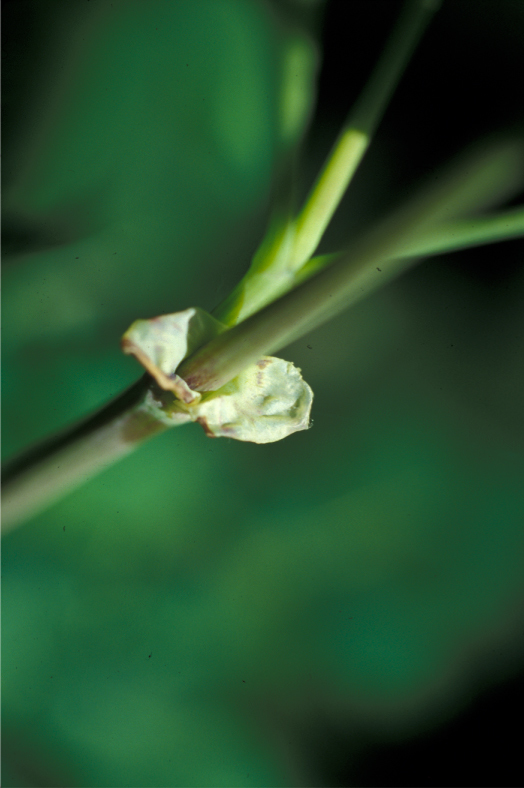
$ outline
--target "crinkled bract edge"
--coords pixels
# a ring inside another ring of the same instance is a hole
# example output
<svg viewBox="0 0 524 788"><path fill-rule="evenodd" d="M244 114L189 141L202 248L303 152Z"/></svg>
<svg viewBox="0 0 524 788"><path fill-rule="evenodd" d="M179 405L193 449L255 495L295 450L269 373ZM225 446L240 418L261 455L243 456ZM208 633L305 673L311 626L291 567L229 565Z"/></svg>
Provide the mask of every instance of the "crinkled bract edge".
<svg viewBox="0 0 524 788"><path fill-rule="evenodd" d="M308 428L313 397L312 390L302 377L299 370L290 362L274 357L263 357L257 363L246 368L240 375L218 390L205 395L198 405L187 407L192 419L199 422L209 436L233 438L237 440L259 443L267 443L280 440L295 432Z"/></svg>
<svg viewBox="0 0 524 788"><path fill-rule="evenodd" d="M135 321L122 337L121 346L124 353L134 355L142 365L153 377L162 389L173 392L177 398L188 404L200 400L200 393L192 391L181 377L176 374L176 370L182 361L201 346L215 337L224 330L225 326L199 307L194 307L180 312L159 316L151 319Z"/></svg>
<svg viewBox="0 0 524 788"><path fill-rule="evenodd" d="M162 410L162 419L174 426L191 420L200 423L209 437L226 437L260 444L278 441L297 431L308 429L313 396L312 390L292 363L278 358L265 356L217 391L202 394L191 390L183 379L176 375L176 369L184 359L202 345L224 330L224 326L203 310L193 308L147 320L135 321L122 338L122 350L135 356L165 392L171 392L171 396L150 394L151 404Z"/></svg>

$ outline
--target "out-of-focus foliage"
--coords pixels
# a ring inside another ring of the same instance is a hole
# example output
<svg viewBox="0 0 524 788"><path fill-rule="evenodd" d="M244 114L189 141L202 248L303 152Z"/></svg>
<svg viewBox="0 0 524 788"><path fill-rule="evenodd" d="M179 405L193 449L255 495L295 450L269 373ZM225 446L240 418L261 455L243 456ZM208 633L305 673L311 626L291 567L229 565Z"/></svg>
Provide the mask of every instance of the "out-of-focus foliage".
<svg viewBox="0 0 524 788"><path fill-rule="evenodd" d="M315 389L314 428L267 447L207 438L192 424L165 433L3 541L3 745L5 786L279 786L323 784L311 744L319 718L343 729L373 728L385 736L413 734L458 711L485 676L499 678L522 657L524 467L522 401L524 397L522 275L512 274L520 249L513 243L430 262L284 351ZM306 52L313 70L314 52L292 19L300 3L269 4L247 0L68 2L26 4L44 42L34 59L30 90L7 71L7 106L17 109L5 145L4 231L14 253L4 261L4 453L9 454L101 404L137 378L137 364L119 353L118 339L132 321L197 305L209 310L226 295L245 268L259 239L272 169L283 143L279 108L285 52ZM397 98L400 113L386 121L333 232L340 237L380 202L379 189L393 202L399 172L434 166L435 145L417 113L432 72L463 45L463 24L469 20L473 58L490 40L490 70L516 49L520 5L508 2L474 13L477 3L445 4ZM365 54L384 40L378 17L362 29L347 30L348 43ZM336 130L336 112L318 122L306 169ZM427 121L449 140L445 101L452 82L441 87L439 115ZM501 93L488 92L478 116L486 117ZM349 104L360 85L351 83L340 102Z"/></svg>

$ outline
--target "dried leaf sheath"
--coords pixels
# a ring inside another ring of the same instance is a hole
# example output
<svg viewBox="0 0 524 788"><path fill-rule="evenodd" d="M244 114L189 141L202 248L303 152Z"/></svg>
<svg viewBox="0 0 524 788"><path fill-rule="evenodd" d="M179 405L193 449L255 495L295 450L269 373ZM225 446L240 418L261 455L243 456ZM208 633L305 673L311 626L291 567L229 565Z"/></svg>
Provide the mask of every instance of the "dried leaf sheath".
<svg viewBox="0 0 524 788"><path fill-rule="evenodd" d="M203 310L195 307L184 311L147 320L135 321L122 338L122 349L136 358L154 378L161 388L174 394L173 400L163 402L163 409L177 424L189 420L200 423L209 437L221 436L258 443L268 443L283 439L294 432L308 428L313 392L301 377L300 372L292 363L278 358L263 356L218 390L202 394L191 390L185 381L175 372L186 356L224 330L224 326Z"/></svg>

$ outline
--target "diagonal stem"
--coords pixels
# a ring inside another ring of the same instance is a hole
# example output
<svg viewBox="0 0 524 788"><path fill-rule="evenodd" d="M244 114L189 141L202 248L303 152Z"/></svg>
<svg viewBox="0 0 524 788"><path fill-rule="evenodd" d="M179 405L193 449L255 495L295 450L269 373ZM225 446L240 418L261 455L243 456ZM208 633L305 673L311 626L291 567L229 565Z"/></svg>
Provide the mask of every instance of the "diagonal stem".
<svg viewBox="0 0 524 788"><path fill-rule="evenodd" d="M397 257L418 258L442 254L483 245L524 237L524 205L494 214L449 222L427 232L423 237L413 240L400 250ZM340 258L344 252L323 255L313 258L307 262L297 274L298 283L305 281Z"/></svg>
<svg viewBox="0 0 524 788"><path fill-rule="evenodd" d="M8 464L2 471L2 534L6 533L23 521L132 451L145 440L168 428L169 423L162 420L160 409L156 410L148 395L152 380L147 374L100 410L72 427L29 450Z"/></svg>
<svg viewBox="0 0 524 788"><path fill-rule="evenodd" d="M520 141L510 140L470 154L443 173L433 174L430 183L416 192L412 198L360 235L335 262L279 299L209 342L183 363L178 372L193 390L204 391L217 390L260 356L275 352L321 324L414 264L416 257L405 257L405 249L439 225L462 214L477 210L506 197L522 184L524 177L524 151Z"/></svg>

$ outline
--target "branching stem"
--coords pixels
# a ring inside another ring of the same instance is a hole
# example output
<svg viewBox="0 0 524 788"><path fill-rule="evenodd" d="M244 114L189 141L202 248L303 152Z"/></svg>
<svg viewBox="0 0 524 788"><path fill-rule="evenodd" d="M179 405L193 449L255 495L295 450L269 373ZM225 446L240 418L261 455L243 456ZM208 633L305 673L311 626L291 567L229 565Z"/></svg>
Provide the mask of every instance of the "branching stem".
<svg viewBox="0 0 524 788"><path fill-rule="evenodd" d="M410 267L420 257L524 234L524 211L523 207L489 217L470 219L459 218L508 198L524 180L524 155L521 143L512 141L488 147L445 173L433 175L431 183L395 211L360 234L343 253L309 260L364 152L406 64L438 2L434 0L409 0L396 30L355 109L348 120L300 215L295 219L274 225L253 266L216 316L231 327L199 349L175 371L196 391L215 391L257 359L282 348ZM88 419L20 456L3 470L2 529L6 532L133 450L145 440L175 425L170 408L174 395L159 389L148 374ZM247 292L251 299L243 313L241 308Z"/></svg>

